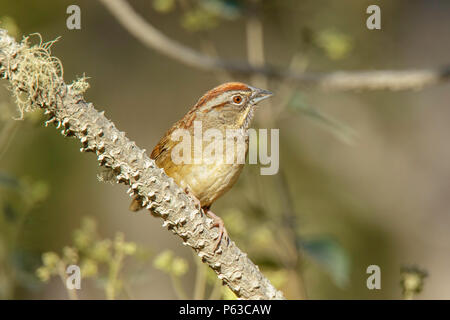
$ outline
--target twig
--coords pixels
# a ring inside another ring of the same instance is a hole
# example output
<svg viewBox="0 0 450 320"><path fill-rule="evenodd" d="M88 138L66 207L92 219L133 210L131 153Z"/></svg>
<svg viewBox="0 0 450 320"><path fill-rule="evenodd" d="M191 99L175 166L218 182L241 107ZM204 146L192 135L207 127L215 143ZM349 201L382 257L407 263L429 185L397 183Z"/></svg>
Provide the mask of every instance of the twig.
<svg viewBox="0 0 450 320"><path fill-rule="evenodd" d="M230 72L247 75L264 75L268 77L293 82L297 85L315 87L322 89L341 91L350 90L379 90L383 89L398 90L418 89L450 80L450 66L437 69L409 70L347 71L338 71L326 73L312 72L299 73L288 70L283 70L268 65L254 66L244 62L230 61L204 54L180 43L166 36L142 17L124 0L100 0L126 30L146 46L182 63L198 69L207 71L226 70Z"/></svg>
<svg viewBox="0 0 450 320"><path fill-rule="evenodd" d="M296 246L295 225L294 221L295 217L293 207L293 202L290 196L290 191L282 171L277 175L280 180L280 184L281 188L278 189L278 193L284 206L282 217L283 223L277 231L280 233L278 237L279 241L276 246L277 251L282 251L281 257L283 257L286 267L297 285L297 297L301 299L306 298L303 282L299 269L299 253ZM264 36L263 25L260 19L253 15L248 20L246 27L248 60L249 64L255 66L261 66L265 64L264 49ZM262 123L266 126L271 127L275 124L277 111L275 109L272 101L268 101L269 107L265 108L261 118ZM263 87L268 87L269 79L263 75L255 75L252 81L258 86ZM290 90L289 86L286 82L281 82L279 89ZM296 56L292 58L291 65L295 66ZM285 221L289 214L292 221ZM263 196L259 198L267 198Z"/></svg>
<svg viewBox="0 0 450 320"><path fill-rule="evenodd" d="M197 259L196 260L196 273L194 291L193 299L196 300L203 300L205 297L206 284L207 276L206 271L207 271L204 265Z"/></svg>
<svg viewBox="0 0 450 320"><path fill-rule="evenodd" d="M119 131L112 122L105 117L103 112L99 112L89 103L84 100L82 94L88 86L84 79L77 81L70 85L65 84L61 76L62 67L57 59L51 56L44 45L30 47L26 41L18 43L8 35L6 30L0 29L0 77L9 81L14 96L19 91L28 96L24 101L30 105L20 105L28 110L41 108L50 119L45 124L55 124L64 136L73 136L80 140L82 145L81 152L95 152L99 164L111 169L117 183L122 183L129 186L128 194L141 197L143 205L155 215L164 219L163 225L183 239L183 244L192 248L202 260L214 270L219 278L239 297L245 299L284 299L283 294L274 288L267 278L263 276L258 267L231 240L229 244L222 242L220 247L215 251L215 240L219 236L216 228L212 227L213 221L204 215L196 208L194 199L189 196L150 159L143 150L125 136L124 132Z"/></svg>
<svg viewBox="0 0 450 320"><path fill-rule="evenodd" d="M179 300L186 300L188 299L187 295L184 290L179 278L179 277L176 276L172 274L171 273L170 277L175 293Z"/></svg>
<svg viewBox="0 0 450 320"><path fill-rule="evenodd" d="M119 285L118 277L124 256L123 251L119 250L116 250L114 259L110 262L108 276L108 280L105 289L106 298L109 300L114 300L116 297L116 292Z"/></svg>
<svg viewBox="0 0 450 320"><path fill-rule="evenodd" d="M254 16L251 16L246 23L246 33L247 55L248 64L256 68L261 67L265 64L264 49L264 44L263 27L261 21ZM267 101L267 108L263 108L259 113L257 118L263 127L270 127L273 121L272 112L272 101ZM269 88L268 84L269 80L267 76L260 74L254 74L252 77L252 83L261 88Z"/></svg>

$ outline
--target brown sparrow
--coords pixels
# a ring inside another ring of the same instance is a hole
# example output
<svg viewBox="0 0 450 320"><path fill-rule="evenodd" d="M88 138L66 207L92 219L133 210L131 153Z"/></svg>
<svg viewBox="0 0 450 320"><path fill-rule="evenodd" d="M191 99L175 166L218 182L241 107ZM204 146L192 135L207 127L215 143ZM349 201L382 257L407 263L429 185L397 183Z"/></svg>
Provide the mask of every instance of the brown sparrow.
<svg viewBox="0 0 450 320"><path fill-rule="evenodd" d="M194 122L201 123L202 132L215 128L222 140L220 146L225 150L226 142L231 140L234 144L234 137L229 138L226 133L231 129L235 130L243 138L245 151L244 160L248 150L248 137L247 130L251 122L256 104L272 95L269 91L252 87L237 81L220 85L204 94L182 119L177 122L165 134L153 150L151 156L159 167L164 169L166 174L174 179L174 181L188 193L198 199L198 204L208 216L214 220L214 227L219 227L219 235L215 248L217 249L223 237L229 239L222 219L214 214L210 209L213 202L231 188L237 180L244 166L243 161L236 161L237 151L232 161L214 161L218 158L208 161L208 156L202 154L200 161L196 158L188 163L179 163L173 159L172 151L179 142L172 139L174 131L178 129L183 129L191 136L192 140L199 139L194 134ZM140 200L137 196L130 205L130 210L136 211L142 208ZM212 142L202 139L201 145L204 149ZM189 146L192 155L194 155L195 140Z"/></svg>

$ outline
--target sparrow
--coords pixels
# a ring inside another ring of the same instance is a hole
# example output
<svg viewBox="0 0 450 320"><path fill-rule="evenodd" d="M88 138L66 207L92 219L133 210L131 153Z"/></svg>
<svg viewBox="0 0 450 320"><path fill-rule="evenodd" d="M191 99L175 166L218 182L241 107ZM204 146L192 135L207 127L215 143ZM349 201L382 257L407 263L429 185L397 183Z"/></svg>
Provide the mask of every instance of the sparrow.
<svg viewBox="0 0 450 320"><path fill-rule="evenodd" d="M239 156L238 147L233 147L232 161L226 161L226 153L232 149L226 149L227 143L233 143L240 138L243 143L244 161L248 151L249 138L247 131L252 120L257 103L271 96L271 92L238 82L229 82L218 86L206 92L188 112L167 131L154 148L150 156L160 168L190 195L196 198L196 202L203 212L213 220L213 227L218 227L219 236L216 241L215 250L219 247L222 239L229 239L222 219L211 211L211 206L216 200L233 187L239 176L244 166L243 161L237 161ZM182 142L173 139L173 134L179 129L184 130L191 138L189 147L192 161L181 162L175 161L173 153L177 144ZM211 129L215 130L219 148L209 155L195 153L194 147L198 142L205 151L211 142L195 133L195 126L201 126L202 134ZM130 211L137 211L142 208L140 198L135 196L130 206ZM232 130L236 133L236 137L230 137L226 134ZM222 152L223 158L217 157L216 151Z"/></svg>

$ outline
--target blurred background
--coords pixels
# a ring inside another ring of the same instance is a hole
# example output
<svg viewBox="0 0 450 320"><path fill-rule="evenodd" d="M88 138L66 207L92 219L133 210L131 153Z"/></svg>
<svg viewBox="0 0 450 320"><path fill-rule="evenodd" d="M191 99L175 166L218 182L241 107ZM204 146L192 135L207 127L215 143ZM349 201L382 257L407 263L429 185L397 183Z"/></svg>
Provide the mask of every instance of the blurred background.
<svg viewBox="0 0 450 320"><path fill-rule="evenodd" d="M250 77L206 71L180 63L143 45L124 28L99 1L39 1L9 0L0 5L0 24L18 39L38 31L45 42L62 37L52 48L52 53L61 59L67 84L85 74L91 86L84 96L141 147L150 151L170 126L183 116L203 93L224 81L243 81L275 92L273 100L260 105L253 127L280 128L280 173L272 176L260 176L258 165L247 165L236 186L214 204L214 212L224 218L229 235L289 299L400 299L405 296L400 283L414 265L420 279L427 272L419 299L450 299L450 146L450 83L444 83L414 91L323 91L311 86L297 86L258 76ZM22 121L12 120L20 116L4 81L0 90L0 299L102 299L106 298L159 299L197 298L233 299L234 295L171 233L161 227L162 221L142 212L128 212L129 200L124 187L99 181L100 168L92 155L79 153L80 143L62 136L51 126L45 129L41 112L27 113ZM442 0L417 1L249 0L148 0L129 2L138 14L170 38L204 53L235 61L267 64L296 71L375 70L398 70L442 67L450 62L450 2ZM81 265L83 280L76 297L64 288L65 267L73 263ZM366 7L375 3L381 7L381 30L368 30ZM66 8L74 3L81 8L81 30L68 30ZM381 270L381 290L369 290L366 285L369 265L378 265ZM37 36L29 39L37 44Z"/></svg>

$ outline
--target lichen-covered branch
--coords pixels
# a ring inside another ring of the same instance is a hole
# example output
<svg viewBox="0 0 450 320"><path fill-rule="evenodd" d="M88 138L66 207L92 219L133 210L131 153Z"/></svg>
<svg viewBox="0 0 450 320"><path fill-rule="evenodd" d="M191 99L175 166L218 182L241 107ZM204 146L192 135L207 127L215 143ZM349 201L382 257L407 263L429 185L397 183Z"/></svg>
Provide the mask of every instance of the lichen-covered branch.
<svg viewBox="0 0 450 320"><path fill-rule="evenodd" d="M299 73L288 69L284 70L266 65L262 66L254 66L244 62L230 61L204 54L194 49L184 45L166 36L142 17L124 0L100 0L103 4L127 31L146 46L182 63L201 70L210 71L222 70L247 75L263 75L267 77L291 82L297 85L337 91L356 90L404 90L419 89L450 80L450 65L439 69L407 70L340 71L322 73L318 72L309 72Z"/></svg>
<svg viewBox="0 0 450 320"><path fill-rule="evenodd" d="M140 196L147 209L163 219L163 225L183 239L183 244L192 248L203 262L208 264L216 273L219 278L239 297L245 299L284 299L283 294L274 288L247 256L232 241L227 245L224 241L214 253L215 240L218 236L217 229L212 227L212 220L203 215L193 200L146 155L145 150L141 149L100 112L96 110L92 104L85 101L82 94L88 85L83 78L69 85L63 83L61 62L49 54L49 44L30 46L27 39L18 44L5 30L0 29L0 77L9 81L12 93L17 100L19 109L23 112L39 108L43 109L48 118L46 125L55 124L63 135L75 137L81 141L81 152L94 152L100 165L111 169L117 182L129 186L128 194Z"/></svg>

